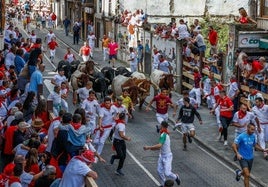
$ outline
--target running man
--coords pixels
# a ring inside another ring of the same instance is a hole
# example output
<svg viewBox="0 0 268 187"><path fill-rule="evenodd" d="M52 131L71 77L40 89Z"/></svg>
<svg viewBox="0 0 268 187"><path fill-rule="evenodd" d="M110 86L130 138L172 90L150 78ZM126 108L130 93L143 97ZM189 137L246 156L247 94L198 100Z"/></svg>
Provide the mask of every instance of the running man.
<svg viewBox="0 0 268 187"><path fill-rule="evenodd" d="M48 44L48 46L50 54L50 59L53 64L54 62L53 61L55 57L56 49L56 48L60 46L58 44L55 39L56 38L51 38L51 40Z"/></svg>
<svg viewBox="0 0 268 187"><path fill-rule="evenodd" d="M118 44L113 40L115 39L111 39L111 41L108 45L109 57L109 65L111 60L112 62L112 66L114 69L115 65L115 61L117 58L117 52L119 48Z"/></svg>
<svg viewBox="0 0 268 187"><path fill-rule="evenodd" d="M184 105L181 107L178 118L176 124L178 124L181 119L182 124L181 129L182 129L183 137L183 142L184 146L183 150L185 151L187 150L186 141L186 137L188 137L188 142L191 143L192 143L192 137L196 136L195 135L195 128L193 123L194 121L194 115L196 115L199 120L200 125L202 124L202 120L200 115L197 111L195 107L190 104L190 99L187 97L186 97L182 100L184 101ZM175 126L174 129L175 131L175 128L178 126Z"/></svg>
<svg viewBox="0 0 268 187"><path fill-rule="evenodd" d="M84 45L80 48L79 53L80 57L81 55L84 63L85 62L89 61L90 57L91 49L88 43L89 42L84 42Z"/></svg>
<svg viewBox="0 0 268 187"><path fill-rule="evenodd" d="M176 114L176 108L173 104L171 100L167 95L168 94L168 90L166 88L162 88L161 91L161 93L153 98L149 103L146 108L146 111L149 111L149 109L154 101L155 103L156 101L156 117L159 124L159 125L156 125L157 133L159 133L160 129L160 127L158 126L164 121L168 121L168 108L170 105L173 109L174 107L174 114Z"/></svg>
<svg viewBox="0 0 268 187"><path fill-rule="evenodd" d="M174 174L171 170L172 166L171 167L173 156L171 151L170 138L168 129L168 124L166 121L162 121L161 124L161 128L159 142L158 144L151 146L144 146L143 149L146 150L160 150L160 154L159 155L157 171L161 181L161 186L163 187L167 177L175 181L176 181L177 184L180 185L181 181L178 174Z"/></svg>
<svg viewBox="0 0 268 187"><path fill-rule="evenodd" d="M239 161L242 171L239 169L236 170L236 180L239 181L242 174L244 177L244 185L245 187L249 187L249 183L250 173L252 166L254 157L253 148L254 148L267 154L268 149L263 149L260 145L256 143L256 139L254 133L256 128L254 124L251 123L247 125L247 131L241 134L237 137L235 139L233 144L232 145L233 151L235 152L236 156Z"/></svg>

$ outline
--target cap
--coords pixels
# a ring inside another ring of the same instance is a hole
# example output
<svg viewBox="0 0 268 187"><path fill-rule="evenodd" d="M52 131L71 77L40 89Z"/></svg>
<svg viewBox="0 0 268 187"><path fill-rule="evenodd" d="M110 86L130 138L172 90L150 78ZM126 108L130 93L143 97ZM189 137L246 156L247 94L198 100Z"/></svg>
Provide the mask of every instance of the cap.
<svg viewBox="0 0 268 187"><path fill-rule="evenodd" d="M16 120L20 120L23 119L23 113L21 111L17 111L17 113L16 111L14 115Z"/></svg>
<svg viewBox="0 0 268 187"><path fill-rule="evenodd" d="M31 125L25 122L20 122L18 126L20 128L29 128L30 126Z"/></svg>
<svg viewBox="0 0 268 187"><path fill-rule="evenodd" d="M81 154L81 156L84 160L85 162L89 163L93 163L95 160L95 156L93 152L89 150L87 150Z"/></svg>
<svg viewBox="0 0 268 187"><path fill-rule="evenodd" d="M32 124L33 127L40 128L44 126L44 124L42 120L43 119L36 119L32 122L31 126Z"/></svg>

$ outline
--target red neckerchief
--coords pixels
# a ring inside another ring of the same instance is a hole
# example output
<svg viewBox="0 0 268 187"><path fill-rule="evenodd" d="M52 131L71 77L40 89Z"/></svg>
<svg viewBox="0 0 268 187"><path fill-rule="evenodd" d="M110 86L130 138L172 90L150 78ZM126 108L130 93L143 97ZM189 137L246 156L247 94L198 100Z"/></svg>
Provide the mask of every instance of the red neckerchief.
<svg viewBox="0 0 268 187"><path fill-rule="evenodd" d="M244 111L240 110L238 112L238 118L241 119L242 119L246 116L247 112L242 112Z"/></svg>
<svg viewBox="0 0 268 187"><path fill-rule="evenodd" d="M79 156L75 156L74 158L83 162L87 164L89 164L82 158L84 157Z"/></svg>
<svg viewBox="0 0 268 187"><path fill-rule="evenodd" d="M81 127L81 123L73 123L72 121L71 125L75 128L73 129L77 130Z"/></svg>
<svg viewBox="0 0 268 187"><path fill-rule="evenodd" d="M259 108L259 109L263 108L264 104L261 104L261 106L257 108Z"/></svg>
<svg viewBox="0 0 268 187"><path fill-rule="evenodd" d="M160 99L163 99L167 97L167 96L160 93L159 96Z"/></svg>
<svg viewBox="0 0 268 187"><path fill-rule="evenodd" d="M247 63L246 59L245 61L244 59L243 64L246 65Z"/></svg>
<svg viewBox="0 0 268 187"><path fill-rule="evenodd" d="M59 117L57 117L53 119L52 122L57 121L55 120L60 120L62 118Z"/></svg>
<svg viewBox="0 0 268 187"><path fill-rule="evenodd" d="M259 92L256 90L255 90L254 91L252 94L249 95L254 96Z"/></svg>
<svg viewBox="0 0 268 187"><path fill-rule="evenodd" d="M120 123L124 124L125 126L125 120L117 119L116 121L115 119L116 125Z"/></svg>
<svg viewBox="0 0 268 187"><path fill-rule="evenodd" d="M169 135L169 131L165 128L163 128L160 130L160 134L165 133Z"/></svg>
<svg viewBox="0 0 268 187"><path fill-rule="evenodd" d="M109 110L110 110L111 106L110 104L110 107L108 107L104 104L106 103L103 103L99 106L105 108Z"/></svg>
<svg viewBox="0 0 268 187"><path fill-rule="evenodd" d="M238 82L236 80L231 79L230 81L231 83Z"/></svg>
<svg viewBox="0 0 268 187"><path fill-rule="evenodd" d="M112 104L118 108L119 108L123 105L119 105L116 101L115 103Z"/></svg>

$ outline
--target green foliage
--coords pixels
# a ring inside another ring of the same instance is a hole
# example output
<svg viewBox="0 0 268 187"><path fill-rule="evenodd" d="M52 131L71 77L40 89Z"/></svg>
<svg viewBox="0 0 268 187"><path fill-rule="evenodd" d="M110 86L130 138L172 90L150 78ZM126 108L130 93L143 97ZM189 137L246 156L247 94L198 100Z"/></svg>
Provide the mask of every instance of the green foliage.
<svg viewBox="0 0 268 187"><path fill-rule="evenodd" d="M218 33L218 50L225 52L226 48L226 44L228 44L229 26L222 19L218 18L214 18L214 19L207 16L204 19L204 21L201 21L201 28L203 28L202 30L202 34L204 37L205 39L208 35L208 26L213 26L213 27ZM207 45L206 56L207 58L210 54L209 53L210 49L210 45L208 40L205 40Z"/></svg>

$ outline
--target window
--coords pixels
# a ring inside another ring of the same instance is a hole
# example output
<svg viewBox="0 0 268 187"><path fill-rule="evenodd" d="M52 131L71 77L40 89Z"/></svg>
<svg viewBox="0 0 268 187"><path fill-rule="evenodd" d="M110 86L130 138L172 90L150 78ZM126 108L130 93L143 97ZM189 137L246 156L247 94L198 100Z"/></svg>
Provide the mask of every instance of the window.
<svg viewBox="0 0 268 187"><path fill-rule="evenodd" d="M99 13L102 13L102 0L99 0L99 6L98 4Z"/></svg>
<svg viewBox="0 0 268 187"><path fill-rule="evenodd" d="M261 16L264 17L268 17L268 0L262 0L261 3Z"/></svg>

